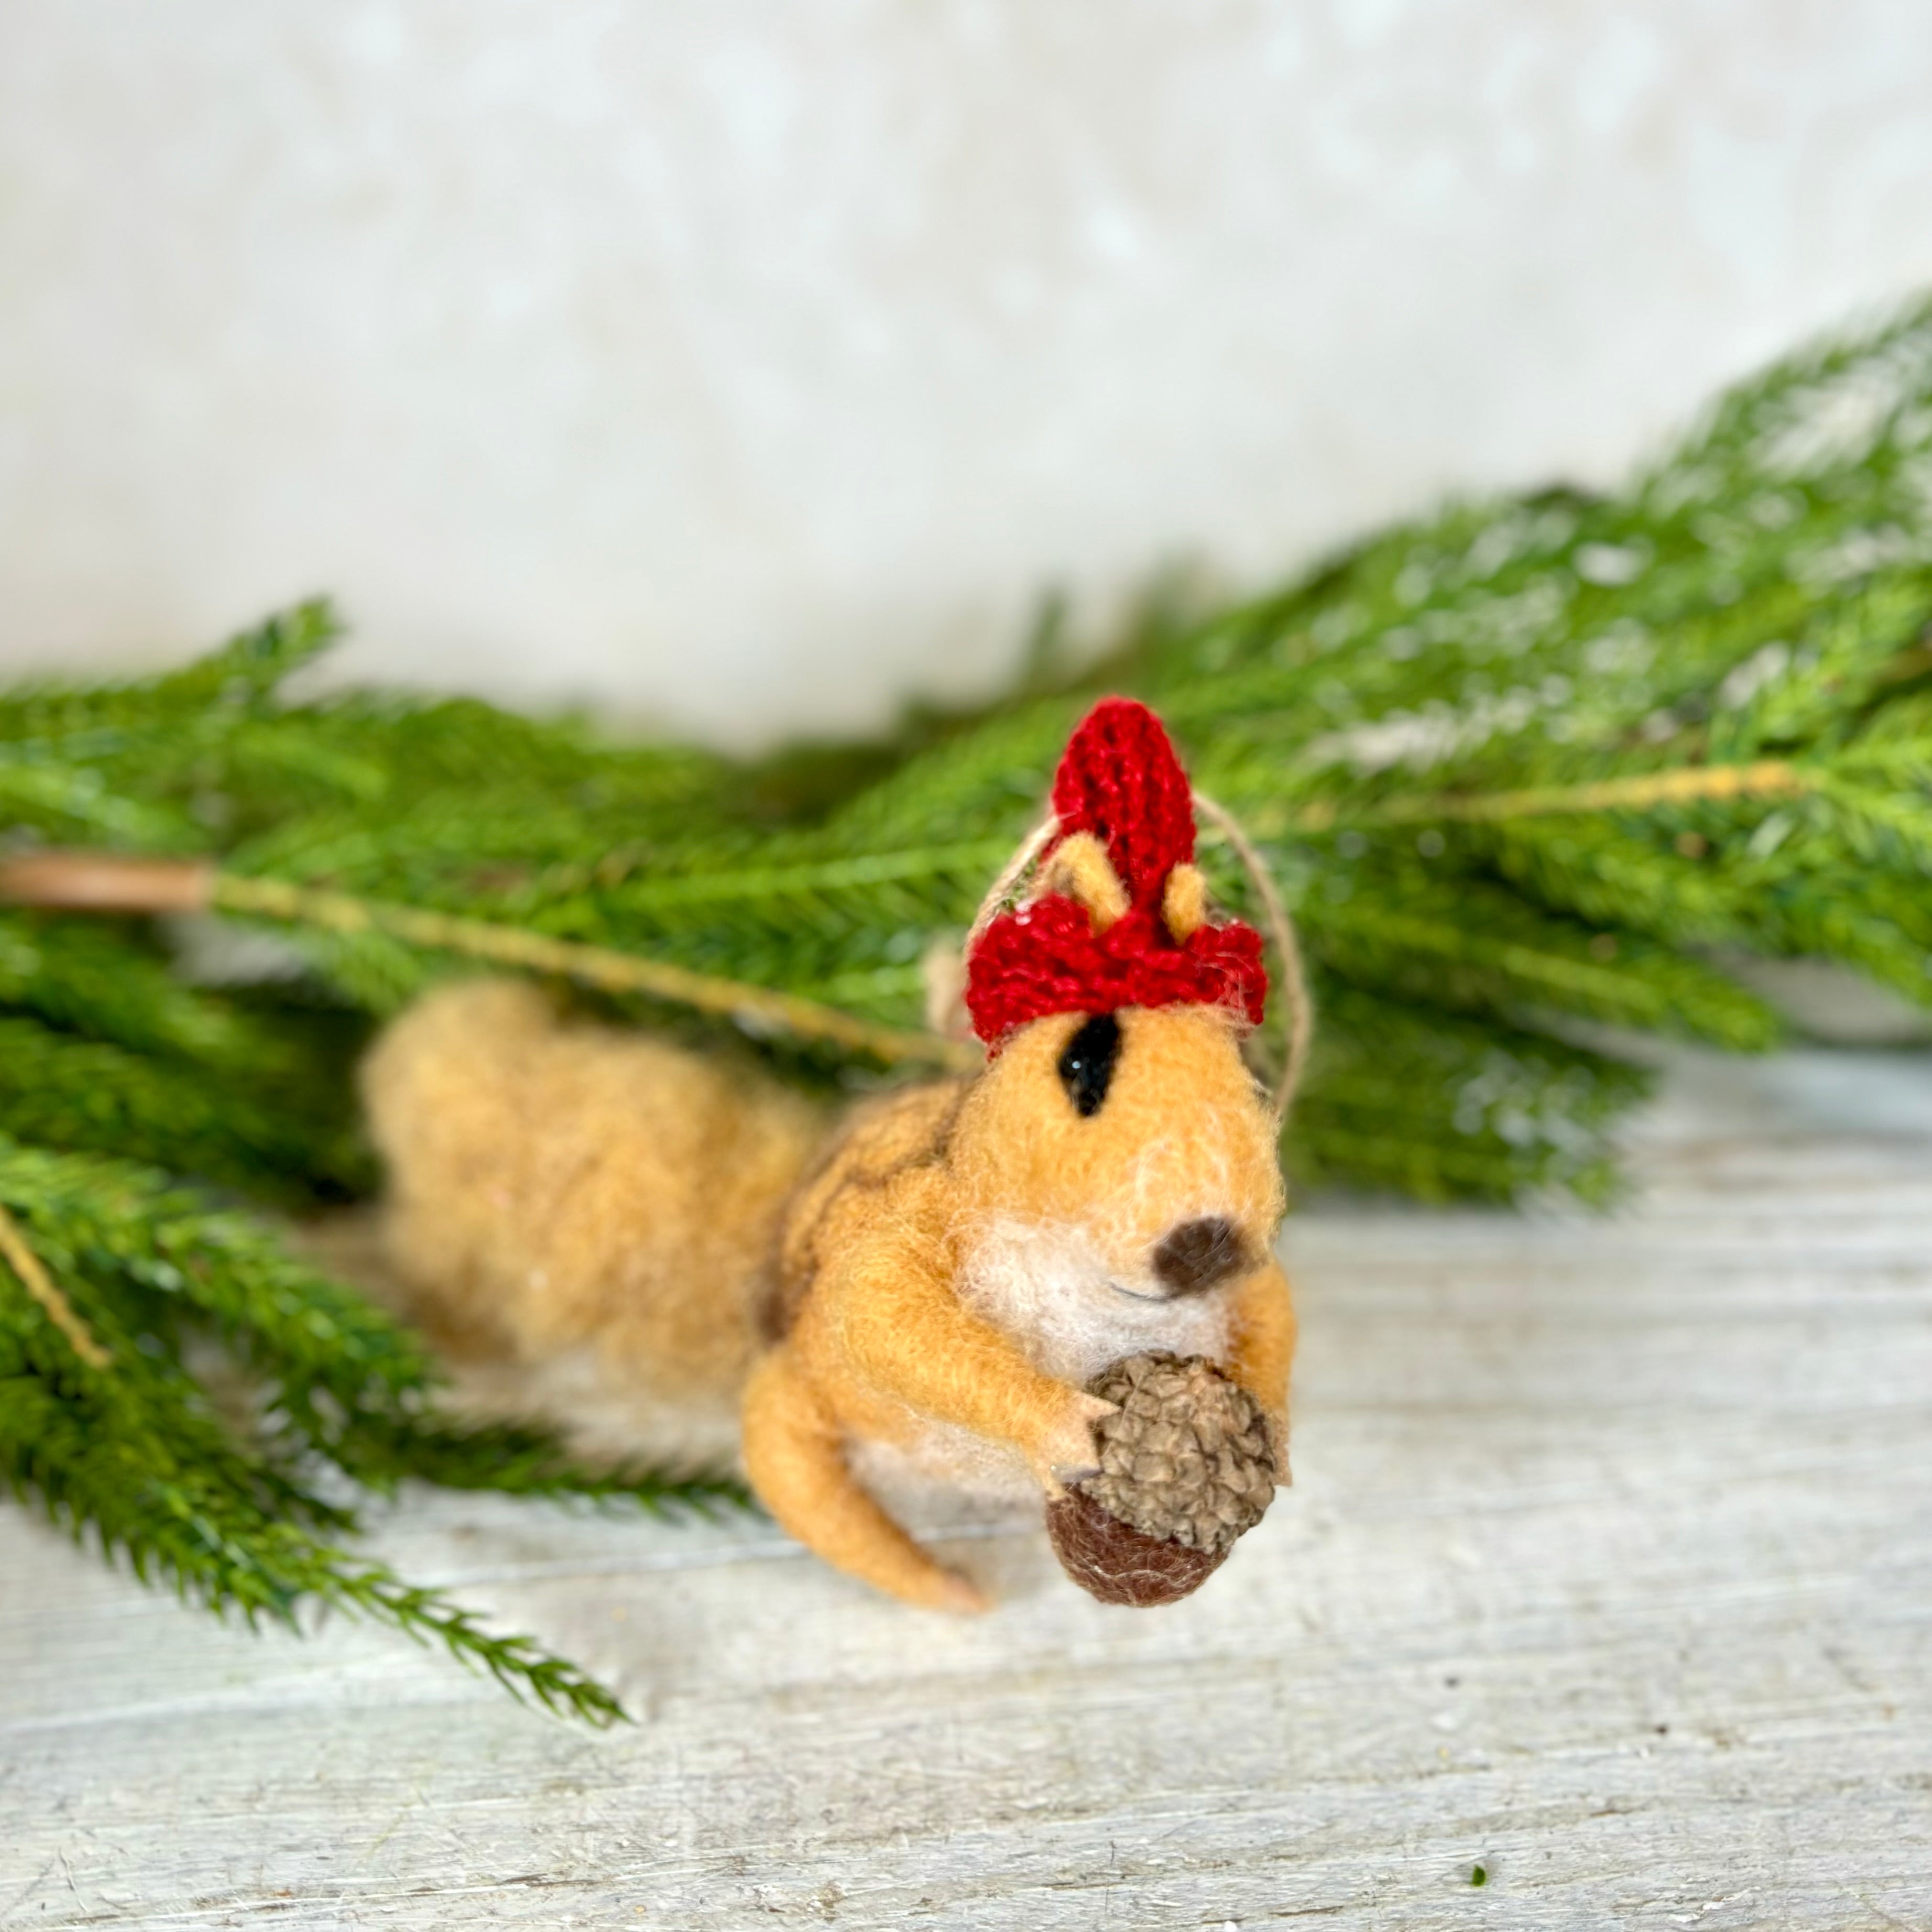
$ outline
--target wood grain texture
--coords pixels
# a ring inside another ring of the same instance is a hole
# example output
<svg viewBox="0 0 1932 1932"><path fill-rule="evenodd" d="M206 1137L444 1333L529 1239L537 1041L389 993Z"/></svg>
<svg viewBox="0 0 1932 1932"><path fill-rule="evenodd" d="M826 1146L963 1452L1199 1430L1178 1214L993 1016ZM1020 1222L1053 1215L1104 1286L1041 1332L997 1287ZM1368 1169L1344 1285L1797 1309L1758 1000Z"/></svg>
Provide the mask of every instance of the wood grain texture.
<svg viewBox="0 0 1932 1932"><path fill-rule="evenodd" d="M1687 1058L1641 1133L1640 1195L1610 1218L1432 1213L1326 1202L1292 1218L1285 1246L1305 1313L1292 1490L1198 1597L1158 1613L1106 1610L1059 1577L1037 1530L984 1526L952 1551L1012 1594L992 1618L957 1624L873 1600L757 1525L675 1529L465 1497L411 1496L383 1526L384 1552L608 1674L639 1721L608 1736L533 1716L401 1640L334 1624L304 1642L226 1629L113 1575L16 1508L0 1510L0 1926L920 1926L1023 1932L1055 1928L1258 1927L1312 1916L1343 1928L1924 1928L1932 1922L1932 1086L1924 1060L1813 1054L1750 1066Z"/></svg>

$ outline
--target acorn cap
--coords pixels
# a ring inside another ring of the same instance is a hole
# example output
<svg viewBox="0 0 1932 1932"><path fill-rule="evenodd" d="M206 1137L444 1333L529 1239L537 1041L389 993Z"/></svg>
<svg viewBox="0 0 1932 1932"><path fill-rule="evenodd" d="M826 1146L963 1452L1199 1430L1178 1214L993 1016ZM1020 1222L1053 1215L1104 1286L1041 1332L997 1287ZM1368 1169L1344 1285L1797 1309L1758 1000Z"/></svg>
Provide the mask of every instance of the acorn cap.
<svg viewBox="0 0 1932 1932"><path fill-rule="evenodd" d="M1094 1426L1101 1468L1048 1508L1047 1527L1069 1575L1102 1600L1144 1606L1171 1602L1198 1588L1225 1558L1238 1537L1258 1522L1272 1500L1276 1471L1264 1418L1257 1401L1207 1358L1154 1352L1124 1358L1089 1383L1088 1391L1120 1406Z"/></svg>

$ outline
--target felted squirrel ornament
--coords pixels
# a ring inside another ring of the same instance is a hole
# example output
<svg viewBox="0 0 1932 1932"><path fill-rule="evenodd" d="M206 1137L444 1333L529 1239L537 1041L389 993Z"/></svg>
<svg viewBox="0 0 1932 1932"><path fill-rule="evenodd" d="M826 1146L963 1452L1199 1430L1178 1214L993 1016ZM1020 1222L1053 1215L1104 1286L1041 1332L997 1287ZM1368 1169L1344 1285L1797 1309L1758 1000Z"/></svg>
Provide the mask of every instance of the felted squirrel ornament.
<svg viewBox="0 0 1932 1932"><path fill-rule="evenodd" d="M1032 897L1003 910L1012 872L968 940L965 1004L988 1056L983 1070L862 1102L831 1124L798 1097L655 1040L556 1022L541 994L518 983L474 982L433 994L391 1026L365 1066L364 1095L391 1180L386 1227L392 1258L436 1327L532 1362L587 1348L618 1381L679 1398L739 1392L744 1467L758 1495L782 1526L832 1564L911 1604L963 1611L985 1606L982 1591L923 1550L874 1494L909 1470L976 1491L1066 1497L1066 1484L1100 1480L1096 1426L1118 1408L1086 1386L1127 1357L1196 1359L1248 1392L1265 1424L1268 1487L1284 1445L1295 1324L1288 1285L1271 1252L1283 1205L1276 1114L1242 1057L1268 992L1260 934L1242 922L1216 920L1195 864L1194 799L1164 730L1145 706L1118 698L1102 702L1076 730L1054 780L1052 817L1024 856L1037 865Z"/></svg>

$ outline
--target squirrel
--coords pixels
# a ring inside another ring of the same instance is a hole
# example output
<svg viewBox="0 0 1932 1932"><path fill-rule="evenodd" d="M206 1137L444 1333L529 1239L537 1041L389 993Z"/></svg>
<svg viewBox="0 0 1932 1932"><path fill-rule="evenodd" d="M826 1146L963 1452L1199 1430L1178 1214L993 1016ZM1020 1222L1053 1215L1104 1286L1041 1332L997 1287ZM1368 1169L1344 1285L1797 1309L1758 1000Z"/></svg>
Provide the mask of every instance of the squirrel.
<svg viewBox="0 0 1932 1932"><path fill-rule="evenodd" d="M510 981L461 982L428 994L380 1036L362 1070L367 1113L390 1178L383 1226L390 1258L435 1331L535 1363L588 1347L618 1382L679 1398L736 1396L745 1473L777 1522L830 1564L914 1605L965 1612L987 1606L980 1587L926 1552L875 1495L896 1467L985 1492L1058 1494L1096 1466L1093 1424L1112 1408L1083 1386L1119 1357L1150 1348L1209 1358L1256 1397L1282 1448L1296 1324L1289 1286L1272 1252L1284 1204L1276 1116L1242 1054L1268 989L1258 933L1212 915L1194 855L1193 795L1160 724L1143 706L1117 698L1098 705L1074 733L1057 776L1032 898L981 919L968 942L966 1006L989 1055L983 1070L862 1100L836 1118L773 1083L652 1039L556 1019L538 989Z"/></svg>

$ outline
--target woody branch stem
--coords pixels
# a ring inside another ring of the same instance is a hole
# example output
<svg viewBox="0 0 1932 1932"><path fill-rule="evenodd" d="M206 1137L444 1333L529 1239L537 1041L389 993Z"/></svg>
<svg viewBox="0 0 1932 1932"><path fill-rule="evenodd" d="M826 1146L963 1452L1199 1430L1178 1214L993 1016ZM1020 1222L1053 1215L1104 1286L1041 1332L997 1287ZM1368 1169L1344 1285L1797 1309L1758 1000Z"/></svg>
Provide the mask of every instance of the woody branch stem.
<svg viewBox="0 0 1932 1932"><path fill-rule="evenodd" d="M1440 794L1394 797L1353 812L1335 800L1317 800L1294 808L1255 814L1256 827L1265 836L1291 830L1321 832L1343 823L1362 826L1445 820L1468 822L1496 822L1522 818L1607 811L1640 811L1664 806L1744 798L1800 796L1816 789L1816 781L1802 766L1785 760L1765 760L1741 764L1694 766L1565 786L1539 787L1488 794Z"/></svg>
<svg viewBox="0 0 1932 1932"><path fill-rule="evenodd" d="M45 851L0 862L0 900L50 908L129 912L220 910L348 934L378 931L417 946L560 976L606 992L635 994L864 1053L887 1064L914 1063L966 1071L980 1063L976 1048L935 1035L880 1025L807 998L694 971L669 962L483 921L272 880L227 873L200 861L130 859L86 851Z"/></svg>
<svg viewBox="0 0 1932 1932"><path fill-rule="evenodd" d="M28 1294L58 1328L81 1360L93 1369L106 1369L112 1361L109 1352L95 1338L59 1287L53 1282L8 1209L0 1205L0 1257L17 1276Z"/></svg>

